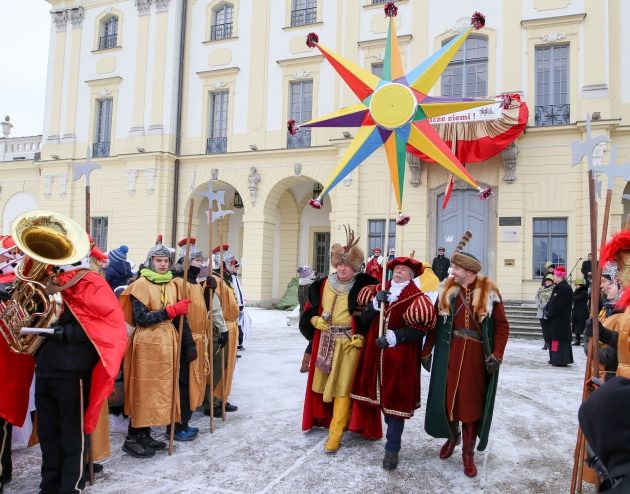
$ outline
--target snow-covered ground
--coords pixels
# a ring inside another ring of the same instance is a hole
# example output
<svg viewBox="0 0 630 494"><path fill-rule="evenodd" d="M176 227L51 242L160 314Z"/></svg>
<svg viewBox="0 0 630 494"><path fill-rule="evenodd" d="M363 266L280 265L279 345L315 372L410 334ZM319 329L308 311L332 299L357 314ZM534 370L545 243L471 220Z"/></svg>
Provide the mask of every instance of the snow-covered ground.
<svg viewBox="0 0 630 494"><path fill-rule="evenodd" d="M306 343L295 326L287 327L286 312L251 308L253 329L238 362L231 402L239 406L239 411L229 414L225 423L217 418L215 432L210 434L208 417L196 411L190 424L201 429L198 440L175 444L175 453L170 457L165 450L146 460L133 459L121 451L124 434L111 434L112 456L103 462L105 470L85 492L114 494L155 493L343 493L366 492L399 493L558 493L569 492L585 358L581 348L574 349L575 364L566 368L551 367L539 341L511 339L508 343L500 377L493 425L487 450L474 456L480 473L476 479L470 479L463 475L460 446L449 460L441 460L436 456L443 441L428 437L423 428L424 412L422 408L406 425L398 470L388 472L381 468L384 440L367 441L350 433L345 434L339 452L334 455L325 454L323 449L327 431L319 429L306 433L301 432L301 417L306 375L298 372ZM37 447L15 451L13 481L5 486L5 493L36 493L39 480L40 451ZM429 376L423 371L423 407L426 397ZM583 492L593 492L588 486ZM163 434L164 428L154 430Z"/></svg>

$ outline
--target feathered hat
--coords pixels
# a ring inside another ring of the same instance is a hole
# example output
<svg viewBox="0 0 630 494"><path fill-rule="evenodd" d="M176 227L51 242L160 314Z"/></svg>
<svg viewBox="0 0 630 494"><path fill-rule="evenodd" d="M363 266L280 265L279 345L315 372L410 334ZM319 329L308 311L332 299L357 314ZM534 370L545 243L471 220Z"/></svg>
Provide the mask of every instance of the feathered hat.
<svg viewBox="0 0 630 494"><path fill-rule="evenodd" d="M482 268L481 262L472 254L463 251L464 248L472 238L472 232L466 231L454 251L451 257L451 263L474 273L478 273Z"/></svg>
<svg viewBox="0 0 630 494"><path fill-rule="evenodd" d="M346 232L346 245L344 246L338 243L334 244L331 249L331 265L336 268L337 264L346 264L350 266L355 273L359 271L364 261L364 253L361 248L357 246L360 237L355 238L354 232L349 226L343 225Z"/></svg>

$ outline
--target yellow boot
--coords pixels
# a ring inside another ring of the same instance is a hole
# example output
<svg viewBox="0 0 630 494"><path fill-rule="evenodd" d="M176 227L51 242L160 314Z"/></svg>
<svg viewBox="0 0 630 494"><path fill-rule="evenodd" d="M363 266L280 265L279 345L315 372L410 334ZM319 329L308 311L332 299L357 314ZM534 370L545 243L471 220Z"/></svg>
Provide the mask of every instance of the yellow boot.
<svg viewBox="0 0 630 494"><path fill-rule="evenodd" d="M343 433L349 424L351 404L350 397L346 396L344 397L335 397L333 404L333 417L330 424L328 440L325 445L325 452L330 453L334 453L338 450Z"/></svg>

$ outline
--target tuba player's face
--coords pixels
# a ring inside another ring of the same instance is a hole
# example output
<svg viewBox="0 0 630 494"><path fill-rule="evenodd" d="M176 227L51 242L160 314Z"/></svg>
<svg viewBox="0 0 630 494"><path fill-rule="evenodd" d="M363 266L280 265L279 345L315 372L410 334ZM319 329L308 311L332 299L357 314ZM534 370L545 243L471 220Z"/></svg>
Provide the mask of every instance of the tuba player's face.
<svg viewBox="0 0 630 494"><path fill-rule="evenodd" d="M169 269L170 261L169 257L163 256L157 256L152 258L153 264L157 273L162 274L166 273Z"/></svg>

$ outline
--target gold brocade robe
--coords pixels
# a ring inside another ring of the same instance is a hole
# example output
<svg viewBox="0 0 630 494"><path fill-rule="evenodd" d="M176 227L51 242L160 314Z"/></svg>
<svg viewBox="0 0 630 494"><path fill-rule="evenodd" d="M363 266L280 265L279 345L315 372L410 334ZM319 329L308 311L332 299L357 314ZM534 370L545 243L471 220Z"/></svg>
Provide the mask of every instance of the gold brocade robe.
<svg viewBox="0 0 630 494"><path fill-rule="evenodd" d="M134 323L131 296L135 297L151 311L160 310L179 301L183 280L176 278L166 284L155 284L142 277L133 283L121 294L120 301L127 323L135 327L130 339L124 359L124 387L125 391L124 408L125 414L129 416L132 427L141 427L165 425L171 423L171 410L173 399L173 380L176 371L177 345L177 331L170 319L148 327L137 327ZM180 412L179 399L176 399L176 420L179 421ZM166 302L161 301L161 287L165 288ZM175 396L179 397L178 379L175 379Z"/></svg>
<svg viewBox="0 0 630 494"><path fill-rule="evenodd" d="M335 397L350 396L357 364L361 350L349 344L352 340L345 335L335 340L333 353L331 370L329 374L325 374L322 370L316 367L314 371L312 388L314 392L323 394L323 402L330 402ZM332 312L331 325L352 327L352 317L348 308L348 301L349 291L340 294L334 290L328 281L323 289L322 300L323 311ZM353 331L348 328L348 335Z"/></svg>
<svg viewBox="0 0 630 494"><path fill-rule="evenodd" d="M219 276L215 275L217 286L215 292L218 296L220 301L224 317L228 330L228 344L225 348L225 364L223 376L215 388L214 397L223 400L224 395L223 390L223 384L225 380L225 401L227 402L231 393L232 383L236 362L238 334L238 327L239 307L233 289L223 280Z"/></svg>
<svg viewBox="0 0 630 494"><path fill-rule="evenodd" d="M630 307L627 307L623 313L615 314L604 321L604 324L607 329L618 332L617 351L618 366L616 371L616 375L630 379Z"/></svg>
<svg viewBox="0 0 630 494"><path fill-rule="evenodd" d="M210 334L208 315L202 285L187 283L187 295L192 301L189 307L187 318L195 345L197 352L197 359L189 363L189 387L190 409L194 410L200 406L203 402L205 390L206 378L209 372L208 364L208 341Z"/></svg>

